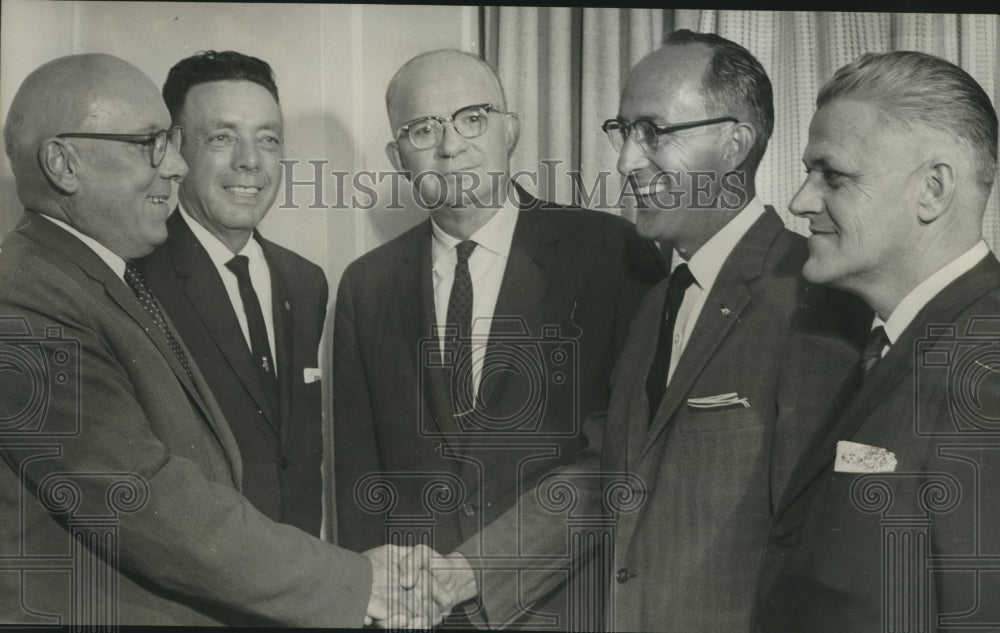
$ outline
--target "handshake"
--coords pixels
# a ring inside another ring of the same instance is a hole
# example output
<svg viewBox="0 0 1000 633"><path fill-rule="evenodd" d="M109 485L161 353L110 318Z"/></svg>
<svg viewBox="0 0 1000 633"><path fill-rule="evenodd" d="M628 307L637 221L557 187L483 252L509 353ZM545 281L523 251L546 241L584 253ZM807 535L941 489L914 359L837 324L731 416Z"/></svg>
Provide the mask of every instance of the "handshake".
<svg viewBox="0 0 1000 633"><path fill-rule="evenodd" d="M430 628L437 625L456 605L477 595L478 591L475 574L465 557L457 552L443 557L425 544L412 547L385 545L364 552L371 562L373 572L372 591L365 620L366 625L374 624L383 628Z"/></svg>

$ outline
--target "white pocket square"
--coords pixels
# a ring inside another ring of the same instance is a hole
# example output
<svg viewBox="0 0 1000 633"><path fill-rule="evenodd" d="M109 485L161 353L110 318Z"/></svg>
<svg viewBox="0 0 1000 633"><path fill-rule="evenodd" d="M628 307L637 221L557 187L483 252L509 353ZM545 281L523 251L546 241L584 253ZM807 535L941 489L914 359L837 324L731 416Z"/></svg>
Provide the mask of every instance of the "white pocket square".
<svg viewBox="0 0 1000 633"><path fill-rule="evenodd" d="M321 378L321 370L318 368L310 368L308 367L303 369L303 379L305 384L309 384L313 382L319 381Z"/></svg>
<svg viewBox="0 0 1000 633"><path fill-rule="evenodd" d="M746 408L750 408L749 401L745 398L740 398L737 392L721 394L698 398L689 398L686 403L693 408L702 409L711 409L728 407L739 404Z"/></svg>
<svg viewBox="0 0 1000 633"><path fill-rule="evenodd" d="M895 472L897 464L895 454L883 448L847 441L839 441L837 445L836 456L834 468L834 472L855 473L884 473Z"/></svg>

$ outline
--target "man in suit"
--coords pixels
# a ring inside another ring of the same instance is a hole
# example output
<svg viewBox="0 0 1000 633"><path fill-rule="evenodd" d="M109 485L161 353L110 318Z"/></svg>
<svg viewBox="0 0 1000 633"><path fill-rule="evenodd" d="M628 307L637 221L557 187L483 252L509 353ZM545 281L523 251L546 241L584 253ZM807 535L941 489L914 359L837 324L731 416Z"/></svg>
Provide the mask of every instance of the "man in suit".
<svg viewBox="0 0 1000 633"><path fill-rule="evenodd" d="M790 205L793 212L810 220L809 257L803 270L809 280L848 290L863 299L876 313L857 379L864 384L837 419L817 431L796 467L773 520L759 591L755 630L772 632L814 631L995 630L1000 626L1000 576L993 561L1000 551L998 475L1000 471L1000 384L996 368L997 316L1000 312L1000 265L982 240L982 221L997 165L997 114L986 93L965 71L947 61L922 53L903 51L866 55L840 69L820 90L803 159L809 174Z"/></svg>
<svg viewBox="0 0 1000 633"><path fill-rule="evenodd" d="M413 181L416 198L429 209L430 219L353 262L345 272L338 291L334 336L334 442L339 544L362 549L386 542L391 528L426 529L432 547L451 550L502 513L549 468L567 462L580 447L580 422L585 414L607 407L609 373L640 297L664 272L654 245L638 238L631 223L616 216L539 201L509 181L509 156L518 138L518 118L508 110L502 87L493 70L477 57L451 49L419 55L402 66L388 86L386 100L394 140L386 148L391 163Z"/></svg>
<svg viewBox="0 0 1000 633"><path fill-rule="evenodd" d="M618 170L632 182L639 202L637 227L641 235L672 244L680 261L668 279L652 289L641 305L615 369L607 417L586 428L589 444L573 467L554 473L521 499L519 513L512 512L457 549L466 557L477 556L486 543L507 542L507 550L519 545L522 556L574 555L565 542L572 522L610 509L614 518L613 549L603 561L612 612L606 626L614 630L697 632L735 631L749 628L754 588L773 505L809 432L828 412L835 392L857 359L856 348L838 328L842 298L806 284L799 273L807 254L804 238L787 230L775 211L756 198L754 179L773 125L771 84L759 62L742 46L715 35L678 31L666 37L665 46L642 59L627 77L617 117L603 125L619 155ZM478 588L490 625L502 625L549 586L551 576L536 575L533 583L496 569L461 591L467 596ZM561 507L556 494L569 485L577 490L575 507ZM439 572L442 582L462 585L461 572ZM490 570L491 560L478 559L472 565ZM728 183L743 183L738 192Z"/></svg>
<svg viewBox="0 0 1000 633"><path fill-rule="evenodd" d="M11 103L3 135L21 200L26 210L17 230L6 238L0 258L0 420L0 548L5 562L0 573L0 622L15 625L251 625L359 627L366 618L390 618L387 624L433 624L433 620L407 621L412 609L389 593L387 571L400 552L389 548L356 555L263 516L241 493L243 467L239 447L198 366L133 262L165 240L171 182L188 173L179 151L180 137L154 84L136 67L110 55L65 56L43 65L27 77ZM424 596L426 585L405 594Z"/></svg>
<svg viewBox="0 0 1000 633"><path fill-rule="evenodd" d="M256 229L271 207L281 182L283 122L272 70L263 60L230 51L207 51L180 61L170 70L162 92L173 122L185 131L181 152L191 171L178 190L179 207L168 221L168 239L141 262L143 273L203 372L231 427L243 458L243 492L256 508L270 518L319 536L322 516L322 406L317 354L325 317L328 293L325 275L319 267L291 251L264 239Z"/></svg>

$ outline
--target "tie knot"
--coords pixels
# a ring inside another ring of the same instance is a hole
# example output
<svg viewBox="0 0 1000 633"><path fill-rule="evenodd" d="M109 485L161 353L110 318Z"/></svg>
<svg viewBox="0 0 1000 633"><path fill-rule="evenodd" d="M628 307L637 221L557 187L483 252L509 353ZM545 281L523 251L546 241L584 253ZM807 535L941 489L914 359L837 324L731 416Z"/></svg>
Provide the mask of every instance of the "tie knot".
<svg viewBox="0 0 1000 633"><path fill-rule="evenodd" d="M685 263L680 263L672 272L667 285L674 291L686 290L694 281L694 278L690 271L689 266Z"/></svg>
<svg viewBox="0 0 1000 633"><path fill-rule="evenodd" d="M884 327L880 325L874 328L869 332L863 354L864 358L872 358L877 359L881 357L882 351L886 345L890 345L890 341L885 331Z"/></svg>
<svg viewBox="0 0 1000 633"><path fill-rule="evenodd" d="M249 278L248 257L241 255L237 255L226 263L226 267L234 273L239 278L244 279Z"/></svg>
<svg viewBox="0 0 1000 633"><path fill-rule="evenodd" d="M126 283L133 292L137 293L146 291L147 286L144 278L134 262L130 261L126 263L124 278Z"/></svg>
<svg viewBox="0 0 1000 633"><path fill-rule="evenodd" d="M476 241L466 240L456 245L456 248L458 260L458 264L466 264L477 245Z"/></svg>

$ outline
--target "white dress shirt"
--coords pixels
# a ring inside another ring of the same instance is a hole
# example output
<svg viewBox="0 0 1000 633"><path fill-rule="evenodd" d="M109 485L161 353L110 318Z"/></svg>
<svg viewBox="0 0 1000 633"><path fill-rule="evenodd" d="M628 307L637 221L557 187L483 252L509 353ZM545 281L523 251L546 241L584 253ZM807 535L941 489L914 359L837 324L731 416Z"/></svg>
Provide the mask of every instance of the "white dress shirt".
<svg viewBox="0 0 1000 633"><path fill-rule="evenodd" d="M883 326L889 342L881 351L882 358L888 352L890 345L895 344L899 337L923 308L947 286L976 265L990 253L986 241L980 241L973 247L937 271L914 288L901 300L887 320L882 320L876 313L871 329Z"/></svg>
<svg viewBox="0 0 1000 633"><path fill-rule="evenodd" d="M508 201L493 217L469 238L477 244L470 256L468 263L473 289L472 326L472 349L473 393L477 395L486 350L486 346L500 289L507 263L519 210ZM449 298L453 284L457 253L456 246L462 241L446 233L432 220L432 271L436 321L439 328L443 328L446 322Z"/></svg>
<svg viewBox="0 0 1000 633"><path fill-rule="evenodd" d="M126 262L120 257L102 244L96 240L84 234L64 221L42 214L38 213L39 216L61 227L79 239L92 250L93 250L98 257L107 264L118 277L124 282L124 275L126 267Z"/></svg>
<svg viewBox="0 0 1000 633"><path fill-rule="evenodd" d="M252 351L248 323L242 299L240 295L237 276L225 264L235 256L226 245L195 220L179 204L179 212L199 242L207 252L221 278L245 339L248 350ZM272 358L277 359L275 347L271 276L263 251L259 243L252 236L237 255L247 256L251 283L258 298L265 323Z"/></svg>
<svg viewBox="0 0 1000 633"><path fill-rule="evenodd" d="M741 211L703 245L696 252L687 263L694 280L687 290L678 312L674 327L670 365L667 380L668 384L680 359L708 296L723 265L737 244L751 227L765 212L765 206L755 197ZM679 255L675 253L674 261L678 260Z"/></svg>

